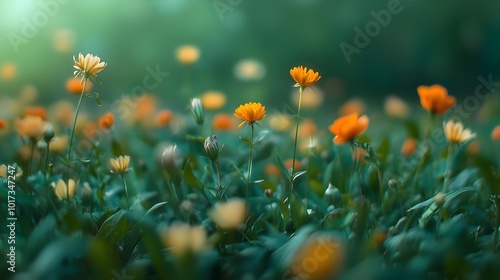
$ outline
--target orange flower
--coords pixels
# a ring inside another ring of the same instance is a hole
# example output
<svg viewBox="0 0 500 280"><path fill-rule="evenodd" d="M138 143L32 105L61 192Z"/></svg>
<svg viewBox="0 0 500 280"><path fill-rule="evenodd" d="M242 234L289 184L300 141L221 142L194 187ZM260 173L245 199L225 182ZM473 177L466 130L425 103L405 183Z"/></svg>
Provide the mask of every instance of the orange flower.
<svg viewBox="0 0 500 280"><path fill-rule="evenodd" d="M230 130L236 127L236 124L234 120L230 114L220 113L222 114L219 114L215 115L212 121L212 127L216 130L222 131L226 130Z"/></svg>
<svg viewBox="0 0 500 280"><path fill-rule="evenodd" d="M23 115L26 116L37 116L41 118L42 120L46 120L47 119L47 115L46 110L42 107L26 107L23 112Z"/></svg>
<svg viewBox="0 0 500 280"><path fill-rule="evenodd" d="M226 101L226 97L222 92L214 91L206 91L201 97L202 106L208 110L214 110L222 108L225 105Z"/></svg>
<svg viewBox="0 0 500 280"><path fill-rule="evenodd" d="M159 127L162 127L169 124L172 121L173 117L173 113L169 110L163 110L157 113L157 123Z"/></svg>
<svg viewBox="0 0 500 280"><path fill-rule="evenodd" d="M309 119L305 119L302 123L299 124L299 137L303 138L305 137L310 138L311 136L312 135L316 133L317 129L317 127L313 120Z"/></svg>
<svg viewBox="0 0 500 280"><path fill-rule="evenodd" d="M0 77L1 75L2 79L7 81L11 80L15 77L17 70L17 68L15 64L9 63L5 63L7 64L2 65L0 72Z"/></svg>
<svg viewBox="0 0 500 280"><path fill-rule="evenodd" d="M416 89L420 98L421 104L423 108L433 113L441 115L455 104L455 99L453 96L449 96L447 90L443 86L439 85L433 85L428 87L426 86L420 86Z"/></svg>
<svg viewBox="0 0 500 280"><path fill-rule="evenodd" d="M144 94L143 96L136 100L137 104L136 102L137 105L135 109L135 121L139 121L144 122L148 120L146 119L153 118L154 118L154 113L156 110L156 106L157 102L155 96L151 94Z"/></svg>
<svg viewBox="0 0 500 280"><path fill-rule="evenodd" d="M37 140L41 138L43 135L45 124L42 119L38 116L31 116L29 115L20 120L16 120L16 126L18 133L22 136L26 136L33 140Z"/></svg>
<svg viewBox="0 0 500 280"><path fill-rule="evenodd" d="M411 155L416 151L417 147L417 141L413 138L409 138L404 141L404 142L401 149L401 154L402 152L403 156L407 157Z"/></svg>
<svg viewBox="0 0 500 280"><path fill-rule="evenodd" d="M283 162L283 163L287 170L288 170L292 167L293 161L292 159L288 159ZM302 170L301 169L302 167L299 161L295 161L294 171Z"/></svg>
<svg viewBox="0 0 500 280"><path fill-rule="evenodd" d="M109 129L113 126L114 122L114 115L110 112L107 113L99 119L99 126L104 129Z"/></svg>
<svg viewBox="0 0 500 280"><path fill-rule="evenodd" d="M5 129L9 128L8 127L8 125L7 121L3 120L5 119L0 118L0 130Z"/></svg>
<svg viewBox="0 0 500 280"><path fill-rule="evenodd" d="M355 138L361 134L367 129L369 122L368 117L364 115L358 118L358 114L352 114L347 116L341 117L335 120L333 124L329 126L329 130L336 135L333 140L335 144L340 144L351 141Z"/></svg>
<svg viewBox="0 0 500 280"><path fill-rule="evenodd" d="M498 125L492 130L491 135L491 139L494 141L500 141L500 125Z"/></svg>
<svg viewBox="0 0 500 280"><path fill-rule="evenodd" d="M191 45L183 45L178 48L176 52L177 60L181 63L187 65L189 65L195 63L199 58L200 57L200 53L199 49L195 46Z"/></svg>
<svg viewBox="0 0 500 280"><path fill-rule="evenodd" d="M356 113L357 114L363 114L365 110L365 104L361 99L357 98L353 98L344 103L339 110L339 115L344 116Z"/></svg>
<svg viewBox="0 0 500 280"><path fill-rule="evenodd" d="M81 94L83 89L83 84L81 80L82 79L74 78L69 78L66 82L66 88L68 92L75 94ZM85 92L87 92L91 89L92 85L92 83L91 82L87 82Z"/></svg>
<svg viewBox="0 0 500 280"><path fill-rule="evenodd" d="M318 81L321 77L318 72L315 72L315 71L311 69L307 69L307 67L299 66L300 67L295 67L290 70L290 74L293 79L294 79L296 83L293 87L302 87L304 88L310 86Z"/></svg>
<svg viewBox="0 0 500 280"><path fill-rule="evenodd" d="M234 115L238 118L243 121L238 127L240 127L246 122L251 125L257 121L261 120L266 117L265 111L265 107L264 105L263 107L261 103L259 103L250 102L243 105L241 105L235 110Z"/></svg>

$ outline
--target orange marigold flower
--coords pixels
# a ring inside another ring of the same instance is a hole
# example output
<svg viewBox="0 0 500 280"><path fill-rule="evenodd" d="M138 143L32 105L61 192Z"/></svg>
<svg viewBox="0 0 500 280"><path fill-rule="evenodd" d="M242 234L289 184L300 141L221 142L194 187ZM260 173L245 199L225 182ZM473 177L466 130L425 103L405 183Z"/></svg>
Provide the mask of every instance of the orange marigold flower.
<svg viewBox="0 0 500 280"><path fill-rule="evenodd" d="M23 116L37 116L41 118L42 120L46 120L47 119L47 115L46 110L42 107L26 107L23 112Z"/></svg>
<svg viewBox="0 0 500 280"><path fill-rule="evenodd" d="M226 130L230 130L236 127L236 124L234 120L230 114L220 113L222 114L219 114L215 115L212 121L212 127L216 130L222 131Z"/></svg>
<svg viewBox="0 0 500 280"><path fill-rule="evenodd" d="M16 120L16 128L18 132L21 136L26 136L33 140L37 140L41 138L43 135L46 123L39 116L35 116L29 115L20 120Z"/></svg>
<svg viewBox="0 0 500 280"><path fill-rule="evenodd" d="M423 108L433 113L441 115L450 108L454 106L456 101L454 97L448 95L447 89L440 85L434 85L430 86L420 86L416 89L420 98L421 104Z"/></svg>
<svg viewBox="0 0 500 280"><path fill-rule="evenodd" d="M500 125L498 125L492 130L491 135L491 139L494 141L500 141Z"/></svg>
<svg viewBox="0 0 500 280"><path fill-rule="evenodd" d="M401 151L402 155L403 155L407 157L411 155L416 151L417 147L417 141L413 138L409 138L405 140L402 146Z"/></svg>
<svg viewBox="0 0 500 280"><path fill-rule="evenodd" d="M335 122L331 125L329 127L330 132L336 135L333 140L335 144L340 144L351 141L355 138L361 134L367 129L369 122L369 117L365 116L358 117L358 114L352 114L347 116L341 117L334 121Z"/></svg>
<svg viewBox="0 0 500 280"><path fill-rule="evenodd" d="M173 113L169 110L163 110L157 113L157 123L159 127L162 127L169 124L172 121L173 117Z"/></svg>
<svg viewBox="0 0 500 280"><path fill-rule="evenodd" d="M114 115L110 112L107 113L99 119L99 126L104 129L109 129L113 126L114 122Z"/></svg>
<svg viewBox="0 0 500 280"><path fill-rule="evenodd" d="M4 129L8 128L8 122L5 120L1 118L0 119L0 129Z"/></svg>
<svg viewBox="0 0 500 280"><path fill-rule="evenodd" d="M83 84L81 80L82 79L74 78L69 78L66 82L66 88L68 92L75 94L81 94L83 90ZM92 85L92 83L91 82L87 82L85 92L87 92L91 89Z"/></svg>
<svg viewBox="0 0 500 280"><path fill-rule="evenodd" d="M243 121L239 126L240 127L246 122L251 125L257 121L261 120L266 117L265 107L264 105L263 107L261 103L258 103L250 102L243 105L241 105L235 110L234 115L238 118Z"/></svg>
<svg viewBox="0 0 500 280"><path fill-rule="evenodd" d="M318 72L316 72L311 69L306 68L308 67L298 66L300 67L295 67L290 70L290 74L293 79L294 79L296 83L294 86L297 87L306 87L310 86L318 81L321 77Z"/></svg>

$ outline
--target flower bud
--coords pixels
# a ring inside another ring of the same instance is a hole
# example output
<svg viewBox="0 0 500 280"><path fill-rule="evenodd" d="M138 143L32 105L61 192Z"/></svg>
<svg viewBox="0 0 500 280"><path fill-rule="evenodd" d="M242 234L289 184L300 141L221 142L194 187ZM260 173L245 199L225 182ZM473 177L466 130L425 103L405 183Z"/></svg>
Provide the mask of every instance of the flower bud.
<svg viewBox="0 0 500 280"><path fill-rule="evenodd" d="M82 193L82 198L83 204L88 206L89 205L93 202L93 192L88 182L86 182L83 184Z"/></svg>
<svg viewBox="0 0 500 280"><path fill-rule="evenodd" d="M444 204L445 200L445 194L441 192L440 192L436 194L434 198L434 202L435 202L437 206L442 206Z"/></svg>
<svg viewBox="0 0 500 280"><path fill-rule="evenodd" d="M199 126L203 125L204 121L204 112L202 104L200 99L198 98L193 98L191 101L191 106L190 108L193 115L194 119Z"/></svg>
<svg viewBox="0 0 500 280"><path fill-rule="evenodd" d="M48 122L44 129L44 133L43 138L46 143L48 143L52 140L55 135L53 125L49 123Z"/></svg>
<svg viewBox="0 0 500 280"><path fill-rule="evenodd" d="M219 149L218 141L215 135L207 137L204 143L204 150L207 155L212 161L216 161L218 158L220 150Z"/></svg>
<svg viewBox="0 0 500 280"><path fill-rule="evenodd" d="M269 198L272 197L273 193L272 189L267 188L267 189L264 190L264 192L265 196Z"/></svg>
<svg viewBox="0 0 500 280"><path fill-rule="evenodd" d="M342 201L341 194L338 188L337 188L331 184L330 183L328 187L326 190L324 195L324 199L327 205L332 205L336 207L336 208L341 206Z"/></svg>
<svg viewBox="0 0 500 280"><path fill-rule="evenodd" d="M397 180L395 179L390 179L388 182L389 187L391 188L395 188L397 185Z"/></svg>

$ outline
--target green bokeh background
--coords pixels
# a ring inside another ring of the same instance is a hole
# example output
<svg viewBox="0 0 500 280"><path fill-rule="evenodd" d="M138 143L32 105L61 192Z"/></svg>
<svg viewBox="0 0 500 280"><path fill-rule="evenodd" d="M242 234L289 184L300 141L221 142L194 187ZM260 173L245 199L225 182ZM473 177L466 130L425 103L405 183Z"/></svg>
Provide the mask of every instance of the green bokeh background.
<svg viewBox="0 0 500 280"><path fill-rule="evenodd" d="M241 102L258 101L281 112L293 84L288 72L291 67L298 65L308 66L320 72L322 79L318 85L325 92L325 102L316 113L327 112L330 116L342 102L352 97L361 97L367 99L371 108L383 105L383 96L390 94L402 96L415 106L419 105L415 89L418 85L439 83L447 87L451 94L461 98L474 94L479 75L500 80L500 20L498 16L500 1L368 1L291 0L287 1L213 0L111 1L26 0L18 1L9 0L0 3L0 65L13 62L17 67L17 75L13 81L1 81L0 90L1 95L14 95L26 84L34 85L40 93L38 103L50 102L68 97L64 87L65 80L72 75L72 56L80 52L98 54L109 66L100 74L105 83L96 87L108 108L118 96L130 93L135 86L141 85L147 66L158 67L171 75L154 90L163 106L183 109L190 98L209 90L220 90L228 95L227 109L232 110ZM382 28L358 54L353 54L349 64L339 47L342 42L353 45L357 27L363 30L374 19L372 13L387 10L387 6L399 3L401 12L392 16L386 27ZM248 82L238 81L233 74L233 68L238 61L247 58L257 59L266 66L266 76L263 80ZM175 59L175 49L182 44L194 44L201 49L201 58L192 68L181 65ZM57 52L54 48L54 35L61 30L69 30L74 41L69 52ZM13 35L27 39L21 43L13 43ZM25 30L32 23L35 31L26 36ZM51 12L47 12L43 7L50 7Z"/></svg>

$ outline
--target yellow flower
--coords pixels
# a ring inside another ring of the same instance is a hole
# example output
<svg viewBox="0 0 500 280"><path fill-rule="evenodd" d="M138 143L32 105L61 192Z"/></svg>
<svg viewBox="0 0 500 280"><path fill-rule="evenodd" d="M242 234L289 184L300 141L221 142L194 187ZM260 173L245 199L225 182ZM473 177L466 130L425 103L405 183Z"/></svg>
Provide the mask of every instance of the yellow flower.
<svg viewBox="0 0 500 280"><path fill-rule="evenodd" d="M74 68L77 70L73 72L75 77L81 76L83 78L88 78L91 76L96 76L96 74L102 71L106 67L106 63L100 61L100 57L88 54L84 57L81 53L78 56L78 62L73 55L74 64Z"/></svg>
<svg viewBox="0 0 500 280"><path fill-rule="evenodd" d="M62 136L54 138L51 142L50 140L49 150L52 152L58 153L62 153L66 151L69 141L69 140L68 136Z"/></svg>
<svg viewBox="0 0 500 280"><path fill-rule="evenodd" d="M420 98L421 104L423 108L433 113L441 115L450 108L455 105L455 99L453 96L449 96L447 90L443 86L439 85L433 85L428 87L426 86L420 86L416 89Z"/></svg>
<svg viewBox="0 0 500 280"><path fill-rule="evenodd" d="M7 172L9 171L7 166L5 164L1 164L3 165L0 165L0 177L7 179L10 174L11 177L11 172L13 171ZM16 176L14 177L21 177L23 174L23 170L19 167L17 167L14 175Z"/></svg>
<svg viewBox="0 0 500 280"><path fill-rule="evenodd" d="M407 117L409 113L409 108L406 102L400 98L395 96L389 96L385 101L384 108L385 112L388 116L397 118L401 118L403 119Z"/></svg>
<svg viewBox="0 0 500 280"><path fill-rule="evenodd" d="M43 135L46 124L39 116L33 116L29 115L20 120L16 120L16 127L18 132L21 136L25 136L31 139L32 140L36 140L40 139Z"/></svg>
<svg viewBox="0 0 500 280"><path fill-rule="evenodd" d="M111 165L115 172L120 173L124 173L128 172L128 168L130 161L130 157L128 156L120 156L116 158L111 158L110 161Z"/></svg>
<svg viewBox="0 0 500 280"><path fill-rule="evenodd" d="M251 125L257 121L261 120L266 117L265 107L264 105L263 107L261 103L258 103L250 102L243 105L241 105L235 110L234 115L238 118L243 121L239 126L240 127L246 122Z"/></svg>
<svg viewBox="0 0 500 280"><path fill-rule="evenodd" d="M226 101L226 97L222 92L214 91L206 91L201 97L202 106L208 110L214 110L222 108L225 105Z"/></svg>
<svg viewBox="0 0 500 280"><path fill-rule="evenodd" d="M224 202L219 202L209 211L208 215L213 222L221 229L225 230L229 230L236 229L243 224L244 224L246 216L246 204L244 200L234 198Z"/></svg>
<svg viewBox="0 0 500 280"><path fill-rule="evenodd" d="M171 226L163 232L162 236L162 241L165 246L170 248L172 253L177 256L182 256L189 252L198 252L202 251L207 248L207 234L205 229L201 226L191 226L187 224L177 224Z"/></svg>
<svg viewBox="0 0 500 280"><path fill-rule="evenodd" d="M340 144L351 141L355 138L361 134L367 129L369 122L368 116L362 116L358 118L358 114L352 114L347 116L341 117L334 121L334 123L328 127L331 132L336 135L333 140L335 144Z"/></svg>
<svg viewBox="0 0 500 280"><path fill-rule="evenodd" d="M300 67L295 67L290 70L290 74L293 79L294 79L296 83L293 87L302 87L304 88L310 86L318 81L321 77L318 72L315 72L315 71L311 69L307 69L307 67L299 66Z"/></svg>
<svg viewBox="0 0 500 280"><path fill-rule="evenodd" d="M58 179L60 180L56 183L58 184L53 184L55 195L59 198L65 200L63 199L68 199L68 194L70 199L75 193L76 189L76 185L74 180L70 178L67 185L62 179Z"/></svg>
<svg viewBox="0 0 500 280"><path fill-rule="evenodd" d="M460 144L476 137L476 134L470 133L472 132L468 129L464 129L463 124L460 122L455 122L451 120L443 123L443 127L445 135L449 142L455 144Z"/></svg>
<svg viewBox="0 0 500 280"><path fill-rule="evenodd" d="M187 65L193 64L194 63L198 60L200 56L200 52L198 48L196 46L190 45L183 45L178 48L176 52L177 60L181 63Z"/></svg>

